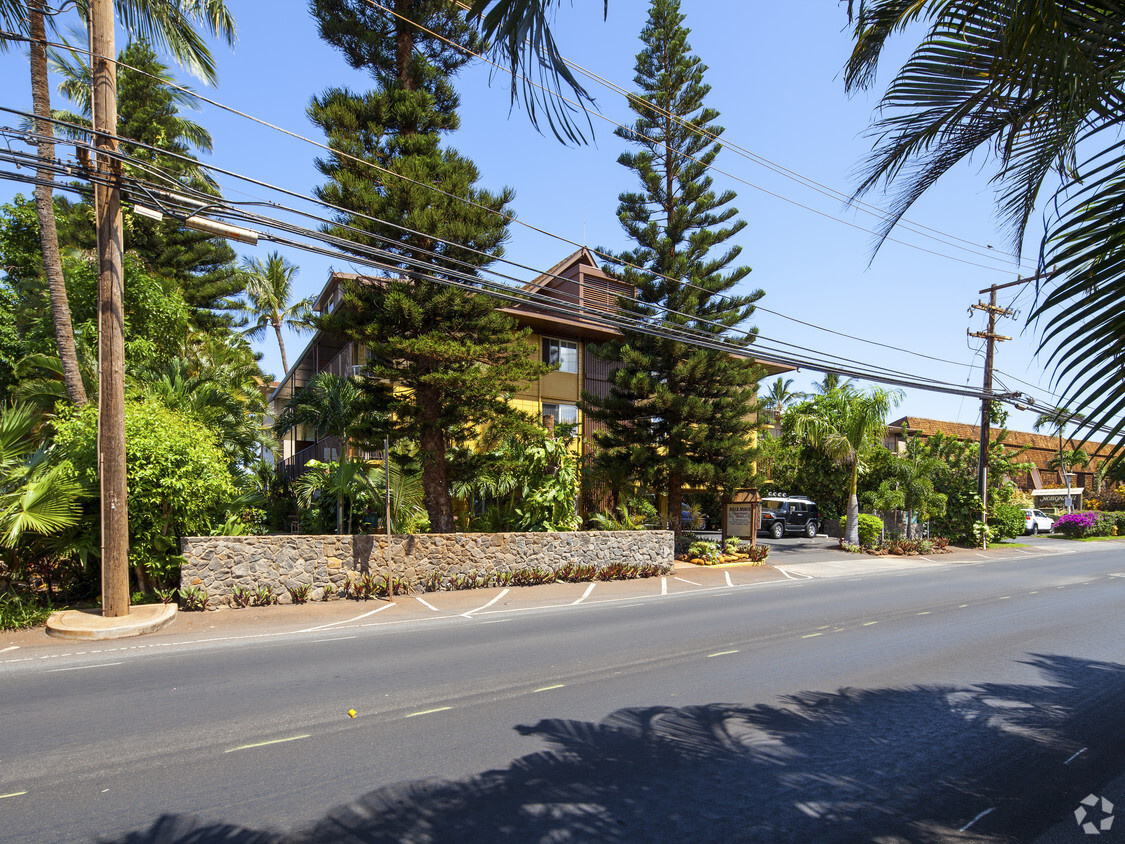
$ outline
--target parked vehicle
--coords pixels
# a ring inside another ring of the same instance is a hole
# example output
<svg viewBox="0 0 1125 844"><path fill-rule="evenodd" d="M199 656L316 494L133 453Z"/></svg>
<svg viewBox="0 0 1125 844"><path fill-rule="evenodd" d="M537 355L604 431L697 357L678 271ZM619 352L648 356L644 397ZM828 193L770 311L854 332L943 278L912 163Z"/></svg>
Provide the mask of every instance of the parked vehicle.
<svg viewBox="0 0 1125 844"><path fill-rule="evenodd" d="M806 497L800 496L768 496L763 498L760 532L764 532L775 539L780 539L787 534L802 534L810 538L815 537L821 525L821 517L816 503Z"/></svg>
<svg viewBox="0 0 1125 844"><path fill-rule="evenodd" d="M1024 533L1033 535L1042 532L1048 533L1052 532L1054 524L1053 519L1038 509L1023 508L1023 512L1025 519L1025 529Z"/></svg>

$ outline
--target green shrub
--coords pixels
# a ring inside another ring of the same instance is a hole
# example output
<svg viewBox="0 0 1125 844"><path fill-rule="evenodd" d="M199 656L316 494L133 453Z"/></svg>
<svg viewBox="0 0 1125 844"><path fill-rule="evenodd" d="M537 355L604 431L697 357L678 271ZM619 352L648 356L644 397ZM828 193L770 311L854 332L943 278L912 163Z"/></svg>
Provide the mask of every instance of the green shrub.
<svg viewBox="0 0 1125 844"><path fill-rule="evenodd" d="M882 536L884 526L882 521L879 517L869 514L859 513L858 520L859 545L869 547L873 547L878 544ZM846 531L846 515L838 519L842 536Z"/></svg>
<svg viewBox="0 0 1125 844"><path fill-rule="evenodd" d="M989 523L993 532L993 540L1000 540L1021 536L1025 529L1025 516L1021 507L1015 504L1006 504L1002 503L994 506L989 518Z"/></svg>

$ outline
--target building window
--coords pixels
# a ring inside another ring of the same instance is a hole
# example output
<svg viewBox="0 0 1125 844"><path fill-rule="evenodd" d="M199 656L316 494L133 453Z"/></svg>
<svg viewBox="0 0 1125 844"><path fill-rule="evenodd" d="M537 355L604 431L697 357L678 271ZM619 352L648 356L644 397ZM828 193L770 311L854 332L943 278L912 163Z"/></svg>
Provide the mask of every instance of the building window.
<svg viewBox="0 0 1125 844"><path fill-rule="evenodd" d="M576 342L550 338L543 338L543 362L549 365L558 365L558 371L574 374L578 374L578 346Z"/></svg>
<svg viewBox="0 0 1125 844"><path fill-rule="evenodd" d="M578 411L576 405L568 404L544 403L542 406L542 416L552 416L556 425L576 425L578 421Z"/></svg>

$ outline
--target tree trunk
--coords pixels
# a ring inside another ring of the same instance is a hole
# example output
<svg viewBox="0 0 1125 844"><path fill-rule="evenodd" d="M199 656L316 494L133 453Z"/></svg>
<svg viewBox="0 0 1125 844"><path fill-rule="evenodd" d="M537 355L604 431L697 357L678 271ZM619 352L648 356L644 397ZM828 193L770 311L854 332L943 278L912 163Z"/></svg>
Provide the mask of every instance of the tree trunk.
<svg viewBox="0 0 1125 844"><path fill-rule="evenodd" d="M283 377L288 371L287 358L282 333L282 327L280 322L274 322L273 325L279 345L283 366Z"/></svg>
<svg viewBox="0 0 1125 844"><path fill-rule="evenodd" d="M669 476L667 492L667 504L670 527L676 538L680 537L683 528L682 509L683 494L682 489L682 478L678 472L674 472Z"/></svg>
<svg viewBox="0 0 1125 844"><path fill-rule="evenodd" d="M77 407L86 404L87 398L78 363L66 288L62 270L53 205L53 189L47 182L53 182L53 172L43 164L54 161L55 155L53 125L48 121L51 115L43 7L40 0L27 0L31 39L30 62L33 106L38 137L38 158L41 163L37 171L38 184L35 189L36 207L40 230L40 240L58 351L68 397Z"/></svg>
<svg viewBox="0 0 1125 844"><path fill-rule="evenodd" d="M849 493L845 533L845 542L855 545L859 545L858 522L859 513L857 493L858 471L858 459L852 463L849 482Z"/></svg>
<svg viewBox="0 0 1125 844"><path fill-rule="evenodd" d="M418 394L418 400L421 405L423 421L420 441L424 503L429 517L431 531L435 533L452 533L455 529L446 458L446 444L439 422L440 408L435 406L435 397Z"/></svg>

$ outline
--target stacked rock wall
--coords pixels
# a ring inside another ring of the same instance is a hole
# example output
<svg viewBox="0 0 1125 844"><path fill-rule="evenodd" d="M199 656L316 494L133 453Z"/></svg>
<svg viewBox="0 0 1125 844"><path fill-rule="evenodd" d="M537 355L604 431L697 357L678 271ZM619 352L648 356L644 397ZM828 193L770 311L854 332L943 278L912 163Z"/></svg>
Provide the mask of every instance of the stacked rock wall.
<svg viewBox="0 0 1125 844"><path fill-rule="evenodd" d="M443 578L492 574L530 568L558 569L566 564L605 565L611 563L654 564L671 573L674 560L673 534L667 531L592 531L556 533L430 534L383 536L294 535L186 537L180 541L184 562L181 573L181 586L206 590L211 605L227 605L236 585L253 590L268 585L283 604L290 600L287 589L309 584L309 600L323 600L328 583L338 595L348 580L365 571L385 577L388 573L419 591L433 573Z"/></svg>

